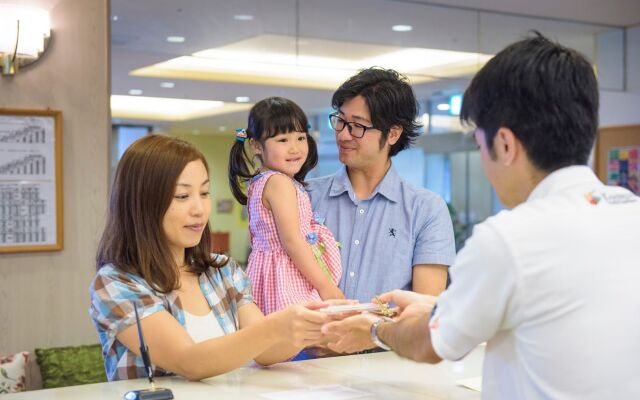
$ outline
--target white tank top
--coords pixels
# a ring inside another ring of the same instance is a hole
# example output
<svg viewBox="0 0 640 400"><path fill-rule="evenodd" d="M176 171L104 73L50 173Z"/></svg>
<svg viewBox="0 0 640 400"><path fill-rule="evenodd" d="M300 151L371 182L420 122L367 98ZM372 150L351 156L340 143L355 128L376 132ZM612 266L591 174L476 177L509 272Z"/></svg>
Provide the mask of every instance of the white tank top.
<svg viewBox="0 0 640 400"><path fill-rule="evenodd" d="M193 340L197 343L216 337L224 336L225 334L216 318L214 316L213 312L209 310L209 313L203 316L199 316L191 314L184 310L185 322L185 328Z"/></svg>

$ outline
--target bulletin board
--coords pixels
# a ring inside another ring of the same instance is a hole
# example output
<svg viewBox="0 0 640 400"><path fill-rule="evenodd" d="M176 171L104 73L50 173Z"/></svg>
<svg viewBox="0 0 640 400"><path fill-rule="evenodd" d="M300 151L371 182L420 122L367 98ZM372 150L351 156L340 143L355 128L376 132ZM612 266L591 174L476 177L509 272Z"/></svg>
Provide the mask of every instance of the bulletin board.
<svg viewBox="0 0 640 400"><path fill-rule="evenodd" d="M640 195L639 183L640 177L640 125L633 125L631 126L625 126L604 128L600 129L596 142L595 151L595 169L600 180L609 185L616 185L625 187L634 192L635 194Z"/></svg>

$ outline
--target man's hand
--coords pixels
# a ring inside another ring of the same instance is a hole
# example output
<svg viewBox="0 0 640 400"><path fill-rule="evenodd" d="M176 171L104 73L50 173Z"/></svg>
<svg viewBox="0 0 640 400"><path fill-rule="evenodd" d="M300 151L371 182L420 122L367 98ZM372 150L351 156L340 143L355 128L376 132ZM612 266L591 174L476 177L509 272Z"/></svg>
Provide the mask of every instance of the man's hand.
<svg viewBox="0 0 640 400"><path fill-rule="evenodd" d="M376 347L371 340L370 331L372 324L381 317L368 313L362 313L344 319L340 321L336 321L325 324L322 328L322 332L330 337L332 341L327 344L328 348L339 353L352 353L364 350L371 349Z"/></svg>
<svg viewBox="0 0 640 400"><path fill-rule="evenodd" d="M408 317L430 315L437 301L437 297L415 293L416 292L406 291L396 289L390 292L385 293L377 297L383 302L396 304L397 308L392 308L391 311L395 311L400 314L395 319L399 321Z"/></svg>

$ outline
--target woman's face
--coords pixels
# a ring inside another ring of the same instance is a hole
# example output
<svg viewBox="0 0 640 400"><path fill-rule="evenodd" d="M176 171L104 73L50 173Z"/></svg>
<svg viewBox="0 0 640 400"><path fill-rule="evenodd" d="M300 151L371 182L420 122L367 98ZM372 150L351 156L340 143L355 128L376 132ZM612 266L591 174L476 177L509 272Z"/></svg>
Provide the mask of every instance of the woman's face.
<svg viewBox="0 0 640 400"><path fill-rule="evenodd" d="M208 173L202 161L196 160L187 164L177 180L172 201L163 218L162 227L170 249L178 266L183 266L185 249L196 246L200 242L203 231L207 224L211 208Z"/></svg>

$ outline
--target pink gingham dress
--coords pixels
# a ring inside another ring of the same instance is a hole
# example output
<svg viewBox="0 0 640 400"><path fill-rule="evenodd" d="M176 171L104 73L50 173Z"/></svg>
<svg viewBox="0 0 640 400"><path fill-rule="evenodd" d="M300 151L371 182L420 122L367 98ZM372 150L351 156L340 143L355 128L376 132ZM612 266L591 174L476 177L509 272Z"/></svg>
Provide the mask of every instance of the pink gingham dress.
<svg viewBox="0 0 640 400"><path fill-rule="evenodd" d="M252 249L248 261L247 275L252 283L254 299L265 315L282 309L290 305L310 301L321 301L319 294L294 264L280 242L272 211L264 207L262 200L262 194L269 177L275 174L288 175L269 170L254 177L249 184L247 205L251 245ZM290 178L296 188L300 233L312 249L318 263L318 268L324 270L327 276L337 285L341 274L341 263L338 245L328 228L314 219L309 196L302 184Z"/></svg>

